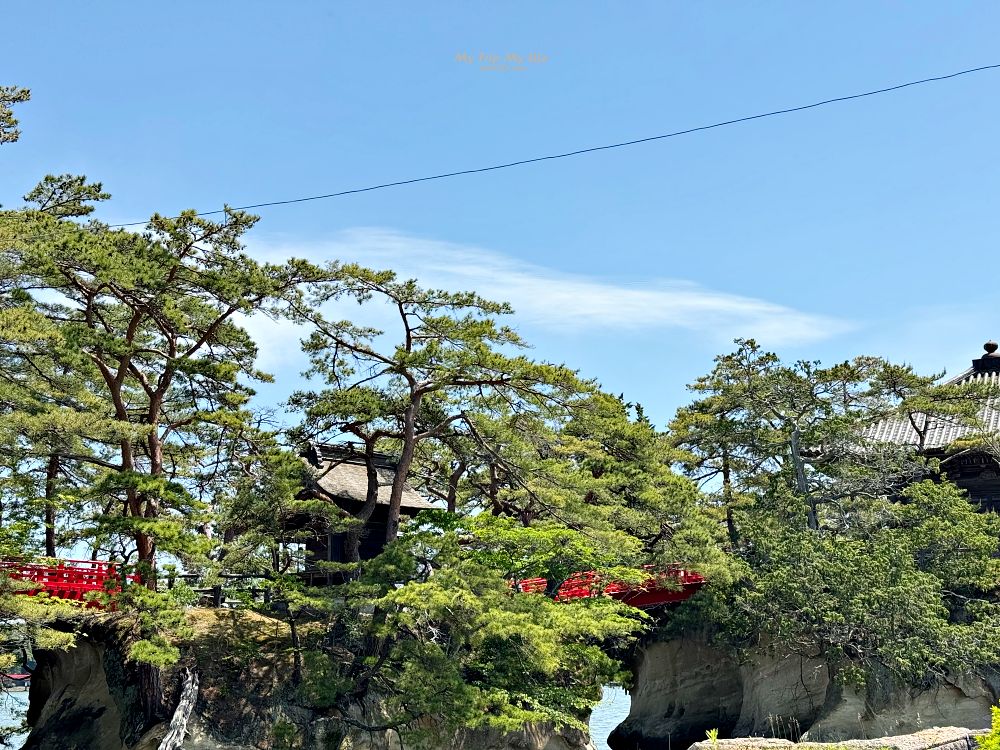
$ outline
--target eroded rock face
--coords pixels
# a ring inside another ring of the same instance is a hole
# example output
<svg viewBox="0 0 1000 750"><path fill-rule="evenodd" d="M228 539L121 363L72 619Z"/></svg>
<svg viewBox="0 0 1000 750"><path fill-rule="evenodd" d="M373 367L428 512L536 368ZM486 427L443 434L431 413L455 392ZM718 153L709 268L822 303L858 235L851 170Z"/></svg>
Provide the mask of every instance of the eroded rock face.
<svg viewBox="0 0 1000 750"><path fill-rule="evenodd" d="M757 652L750 655L740 669L742 701L739 717L731 733L734 736L783 736L798 739L820 716L827 698L830 683L828 669L823 661L798 655L780 655L764 652Z"/></svg>
<svg viewBox="0 0 1000 750"><path fill-rule="evenodd" d="M817 718L803 738L810 740L833 741L863 737L880 737L918 732L929 727L946 726L960 726L978 730L989 727L991 718L990 708L995 702L995 697L986 682L979 678L969 676L950 680L927 689L903 688L882 696L860 695L855 691L842 691L838 699L830 708Z"/></svg>
<svg viewBox="0 0 1000 750"><path fill-rule="evenodd" d="M717 729L720 737L773 737L793 740L836 741L911 733L937 726L964 726L976 731L990 726L990 708L996 701L995 686L976 676L956 678L924 688L898 687L859 693L833 684L827 666L821 659L780 653L762 648L745 655L740 663L733 654L691 637L652 644L638 654L635 685L629 717L608 738L613 750L681 750L705 738L707 730Z"/></svg>
<svg viewBox="0 0 1000 750"><path fill-rule="evenodd" d="M424 750L596 750L586 733L569 730L556 731L547 726L531 726L519 732L505 733L486 731L461 731L443 743ZM299 738L305 742L304 747L325 749L335 747L339 750L404 750L395 732L368 732L358 731L346 737L339 737L322 718L310 723ZM260 745L232 744L220 741L213 737L203 720L196 717L190 726L183 750L259 750ZM166 729L166 725L159 725L148 732L141 742L129 750L156 750ZM405 748L414 747L409 742Z"/></svg>
<svg viewBox="0 0 1000 750"><path fill-rule="evenodd" d="M743 698L743 691L740 666L732 656L697 639L684 638L665 642L654 642L641 651L636 661L636 672L629 716L609 737L609 745L615 750L634 750L650 748L682 748L705 737L704 728L718 728L722 736L728 736L739 721Z"/></svg>
<svg viewBox="0 0 1000 750"><path fill-rule="evenodd" d="M137 734L144 720L138 708L138 687L121 673L120 658L104 644L81 638L75 647L65 651L36 651L38 663L32 677L29 695L28 721L33 727L24 746L25 750L123 750ZM108 670L120 672L109 681Z"/></svg>
<svg viewBox="0 0 1000 750"><path fill-rule="evenodd" d="M38 665L33 675L29 696L28 722L33 727L25 745L25 750L156 750L163 737L180 689L179 669L159 673L127 661L120 649L120 635L95 623L87 623L88 636L78 636L76 646L65 651L35 651ZM202 687L183 747L187 750L263 750L285 746L290 737L304 750L402 750L397 732L354 730L344 738L344 722L294 703L295 692L278 679L280 671L267 672L251 669L217 669L205 659L189 664L203 675ZM467 730L420 746L420 750L595 750L587 733L538 724L513 733ZM369 715L352 717L360 724L377 724L378 706L368 706ZM417 744L407 740L406 750L416 750ZM278 737L279 726L285 737Z"/></svg>

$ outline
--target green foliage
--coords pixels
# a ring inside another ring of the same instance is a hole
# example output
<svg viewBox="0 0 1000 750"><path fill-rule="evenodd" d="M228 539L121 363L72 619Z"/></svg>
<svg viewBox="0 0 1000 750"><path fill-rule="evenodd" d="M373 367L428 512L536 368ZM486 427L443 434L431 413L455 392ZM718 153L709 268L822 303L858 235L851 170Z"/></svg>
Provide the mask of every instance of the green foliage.
<svg viewBox="0 0 1000 750"><path fill-rule="evenodd" d="M552 721L562 725L583 726L582 717L599 697L600 684L622 679L621 667L605 650L627 645L644 625L639 611L603 598L560 605L544 595L516 594L508 578L511 564L523 570L565 568L560 552L568 547L584 548L586 543L567 532L568 545L551 545L551 530L541 529L521 560L511 561L512 549L496 528L497 519L468 519L464 527L445 530L431 526L410 530L365 569L363 577L349 585L345 602L336 609L337 649L350 649L350 659L340 650L341 670L336 676L328 660L309 684L357 688L359 675L381 700L388 717L384 723L412 730L420 717L433 716L446 731L461 726L488 726L511 731L530 721ZM313 654L307 663L307 672L324 662ZM349 704L351 691L337 697L342 708ZM334 700L328 692L323 702Z"/></svg>
<svg viewBox="0 0 1000 750"><path fill-rule="evenodd" d="M413 280L399 281L392 271L379 271L332 262L325 278L312 285L311 305L296 306L298 320L313 330L303 344L312 364L310 374L325 381L326 389L299 391L289 402L305 413L306 421L295 435L302 438L357 439L362 445L367 464L374 474L373 452L377 449L398 453L397 480L388 490L389 515L385 540L392 541L398 533L404 479L409 478L418 449L429 455L456 449L460 444L477 453L495 452L500 443L486 440L480 426L514 415L534 423L560 419L570 401L592 388L564 366L534 361L516 353L527 344L498 318L511 312L508 305L485 300L474 293L423 289ZM329 302L350 298L362 304L374 300L388 304L396 315L398 341L387 346L380 345L385 331L349 321L327 320L319 308ZM370 478L367 501L355 515L361 522L368 522L376 501L377 487ZM358 560L357 538L350 536L344 556L350 561ZM464 455L456 458L460 464L467 462Z"/></svg>
<svg viewBox="0 0 1000 750"><path fill-rule="evenodd" d="M740 645L767 643L776 648L826 659L838 680L860 684L875 674L911 684L942 677L949 672L966 672L1000 659L1000 609L996 606L999 519L975 511L964 493L941 478L929 479L940 464L924 458L920 446L885 445L870 439L872 427L884 418L901 418L923 426L922 414L974 426L988 391L945 384L876 358L862 358L828 368L804 362L787 365L750 342L740 342L737 352L717 358L716 368L692 387L702 398L680 411L671 428L686 471L706 483L707 496L725 520L736 574L733 588L715 586L681 610L675 622L711 622L723 636Z"/></svg>
<svg viewBox="0 0 1000 750"><path fill-rule="evenodd" d="M140 585L129 585L115 599L116 605L127 612L131 626L127 639L130 659L162 668L176 663L180 656L179 641L190 637L193 633L185 618L183 607L188 598L189 591L176 587L165 592L157 592Z"/></svg>
<svg viewBox="0 0 1000 750"><path fill-rule="evenodd" d="M343 674L336 661L322 650L307 650L302 653L304 670L304 677L300 690L303 699L311 706L320 709L336 706L353 686L347 676Z"/></svg>
<svg viewBox="0 0 1000 750"><path fill-rule="evenodd" d="M13 113L12 105L25 102L30 99L30 93L28 89L15 86L0 86L0 144L17 141L21 131L17 128L18 122Z"/></svg>
<svg viewBox="0 0 1000 750"><path fill-rule="evenodd" d="M509 354L524 342L493 319L509 310L473 295L420 289L413 281L400 282L390 273L334 264L330 279L316 290L316 304L339 298L384 299L398 311L401 336L396 346L381 346L383 332L347 321L328 321L312 309L301 318L316 331L306 344L316 374L328 381L329 389L296 394L292 403L306 412L300 435L354 436L367 457L376 448L401 454L397 474L446 502L449 511L424 512L394 540L379 558L355 566L357 580L333 594L329 645L324 649L304 645L303 690L311 699L346 710L375 695L388 715L378 723L412 732L421 717L434 716L442 729L480 725L512 730L531 720L576 726L598 698L601 683L626 679L616 658L646 624L639 612L604 598L558 605L551 595L574 572L593 569L609 580L641 581L649 574L638 566L648 563L695 565L727 578L727 558L718 548L718 529L693 484L670 469L674 452L638 408L600 392L567 369ZM531 576L548 579L548 596L515 594L512 583ZM303 612L332 602L319 592L303 592L312 602L298 609ZM368 512L380 488L370 480ZM399 483L390 488L390 508L398 499ZM365 507L356 516L367 522Z"/></svg>
<svg viewBox="0 0 1000 750"><path fill-rule="evenodd" d="M290 722L283 720L278 720L272 728L273 747L277 750L293 750L301 746L301 742L299 737L300 731L296 725Z"/></svg>
<svg viewBox="0 0 1000 750"><path fill-rule="evenodd" d="M605 598L559 605L551 597L558 584L578 570L596 570L610 579L641 580L643 564L681 562L725 569L713 523L692 484L670 471L671 450L638 408L602 393L567 367L523 357L524 341L502 321L511 308L472 293L427 289L393 274L335 262L321 270L301 261L261 264L243 251L242 238L257 218L229 209L220 223L186 212L175 218L154 215L143 233L115 230L85 218L108 193L82 176L48 175L25 196L26 208L0 213L0 494L0 546L14 554L86 543L100 555L125 560L152 582L158 561L200 570L209 585L223 572L266 575L270 596L284 610L290 633L293 682L308 703L349 712L374 700L384 702L388 725L412 730L419 717L437 716L443 728L486 725L512 729L531 719L578 725L605 681L625 679L615 655L646 625L641 614ZM357 438L371 474L365 507L347 519L252 407L252 382L270 379L255 368L256 346L239 319L252 315L288 315L310 328L304 347L319 385L290 400L306 419L292 439ZM131 625L130 658L159 666L174 662L188 633L182 612L196 594L178 583L164 593L128 585L113 601ZM317 531L347 532L346 565L317 564L353 579L334 589L306 589L296 572L304 562L299 544ZM398 313L396 342L370 325L325 317L328 302L386 302ZM451 514L429 514L399 532L402 483L409 479L446 500ZM362 565L357 548L378 500L389 502L388 549ZM375 451L398 453L396 481L379 496ZM27 98L26 91L2 89L0 131L17 137L9 105ZM536 575L550 580L549 595L516 594L510 582ZM234 658L255 658L250 643L235 648Z"/></svg>
<svg viewBox="0 0 1000 750"><path fill-rule="evenodd" d="M976 738L977 747L981 750L1000 750L1000 706L993 706L991 709L991 728L990 732L983 736Z"/></svg>
<svg viewBox="0 0 1000 750"><path fill-rule="evenodd" d="M82 177L49 175L25 197L33 207L0 213L0 223L12 229L0 257L0 283L18 292L1 303L0 390L6 409L0 409L0 441L9 445L3 456L11 475L27 478L14 490L26 518L44 509L48 554L55 554L51 532L64 510L90 523L76 524L72 537L55 540L71 544L82 537L103 551L152 563L158 548L198 565L211 549L204 537L245 453L254 453L254 441L266 440L257 416L247 409L252 381L270 379L255 368L256 345L237 321L239 315L276 314L302 296L298 287L319 275L319 270L297 260L281 265L259 263L242 251L241 238L257 218L232 210L218 223L187 212L173 219L154 214L145 233L110 230L94 221L84 227L69 219L85 215L108 194Z"/></svg>
<svg viewBox="0 0 1000 750"><path fill-rule="evenodd" d="M23 197L26 202L37 204L37 210L58 217L75 217L87 215L93 212L95 207L90 203L110 199L110 194L103 191L100 183L88 184L85 176L65 175L58 176L48 175L30 192Z"/></svg>
<svg viewBox="0 0 1000 750"><path fill-rule="evenodd" d="M950 457L930 460L921 451L934 418L975 427L987 388L949 385L871 356L823 368L818 362L787 363L745 340L691 387L699 399L679 412L665 435L635 406L565 366L524 357L525 341L503 322L511 307L471 293L426 289L389 271L333 262L321 269L294 258L280 265L256 261L241 244L257 218L231 209L217 222L188 211L172 218L154 214L144 232L117 231L87 217L109 194L81 175L48 175L24 197L28 206L0 214L0 556L24 556L87 544L98 556L123 560L153 583L157 564L200 571L209 586L228 572L262 576L288 628L288 648L278 658L298 700L341 717L346 729L395 729L407 737L471 726L514 731L530 721L581 727L603 684L629 680L618 659L650 625L650 618L607 597L556 603L557 587L577 571L595 571L602 580L641 581L655 568L683 565L709 576L709 586L671 614L666 628L708 627L735 645L761 644L826 658L839 681L859 684L877 674L916 683L1000 660L999 520L975 511L944 475ZM256 367L257 346L241 321L252 315L282 316L306 326L311 383L289 400L304 422L284 437L253 406L253 384L271 379ZM95 596L121 613L132 659L162 668L176 662L192 633L184 614L198 594L183 581L164 592L134 585ZM368 473L367 497L351 515L342 510L284 441L353 439ZM19 636L43 648L68 648L74 637L55 621L71 619L83 606L20 593L28 586L0 577L0 616L25 622ZM392 311L394 330L328 316L331 303L357 301L361 318L378 302ZM344 532L344 563L307 561L301 545L313 535ZM360 543L379 504L388 505L387 546L374 560L360 560ZM913 423L918 445L890 446L870 440L871 428L888 417ZM12 105L28 100L27 90L0 86L0 143L18 139ZM405 522L400 509L406 481L447 507ZM220 659L238 667L263 657L259 642L233 632ZM297 573L306 563L348 579L342 586L309 588ZM375 464L379 451L399 457L394 481L387 487ZM280 721L272 731L275 746L295 747L294 726ZM547 581L545 593L519 594L516 582L539 576Z"/></svg>
<svg viewBox="0 0 1000 750"><path fill-rule="evenodd" d="M1000 577L1000 561L995 555L1000 534L1000 518L993 514L982 514L970 503L965 492L950 484L926 480L907 487L902 494L906 501L892 507L891 527L887 532L895 542L909 553L920 570L932 573L953 596L970 596L995 591Z"/></svg>
<svg viewBox="0 0 1000 750"><path fill-rule="evenodd" d="M912 553L888 535L865 540L834 539L810 533L775 529L766 537L754 537L760 545L752 574L753 587L736 599L751 633L762 633L803 655L822 651L840 670L842 678L858 681L881 666L906 681L918 681L931 674L943 675L948 668L961 670L974 665L977 654L968 651L966 639L956 639L958 626L950 624L939 578L918 569Z"/></svg>

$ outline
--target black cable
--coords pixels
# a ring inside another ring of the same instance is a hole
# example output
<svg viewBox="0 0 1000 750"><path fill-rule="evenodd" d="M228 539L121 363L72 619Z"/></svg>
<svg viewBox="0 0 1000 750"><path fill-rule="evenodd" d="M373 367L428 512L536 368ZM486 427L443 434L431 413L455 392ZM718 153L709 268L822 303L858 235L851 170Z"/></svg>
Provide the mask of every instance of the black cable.
<svg viewBox="0 0 1000 750"><path fill-rule="evenodd" d="M827 105L881 94L928 83L946 80L973 73L1000 68L1000 64L991 64L944 75L926 78L861 93L828 99L817 102L719 122L658 135L560 153L520 160L489 166L462 170L391 182L319 195L251 204L232 208L229 210L247 210L327 199L399 186L497 170L640 144L779 115L802 111ZM148 220L109 225L111 229L147 224ZM224 213L223 209L199 212L195 216L207 216Z"/></svg>

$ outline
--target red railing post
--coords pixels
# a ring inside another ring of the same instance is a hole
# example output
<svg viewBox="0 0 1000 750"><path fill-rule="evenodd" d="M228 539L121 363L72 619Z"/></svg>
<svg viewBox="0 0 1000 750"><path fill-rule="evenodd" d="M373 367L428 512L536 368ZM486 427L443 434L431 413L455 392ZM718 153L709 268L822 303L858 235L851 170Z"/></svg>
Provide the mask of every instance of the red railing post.
<svg viewBox="0 0 1000 750"><path fill-rule="evenodd" d="M122 580L115 563L101 561L60 559L48 564L12 560L0 561L0 570L15 580L27 581L37 586L16 593L31 595L43 592L52 597L70 600L83 601L91 592L100 593L116 593L121 590ZM98 608L102 606L97 599L91 599L85 606ZM134 580L136 576L128 576L127 580Z"/></svg>

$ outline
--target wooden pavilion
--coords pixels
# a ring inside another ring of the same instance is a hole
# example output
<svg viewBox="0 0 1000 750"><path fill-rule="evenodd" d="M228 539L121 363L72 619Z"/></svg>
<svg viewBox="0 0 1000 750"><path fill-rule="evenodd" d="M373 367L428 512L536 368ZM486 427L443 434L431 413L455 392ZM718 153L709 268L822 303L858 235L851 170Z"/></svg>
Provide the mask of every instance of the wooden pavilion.
<svg viewBox="0 0 1000 750"><path fill-rule="evenodd" d="M326 444L310 443L301 454L307 465L311 480L300 496L332 503L346 515L356 516L365 504L368 487L368 472L364 453L351 443ZM372 559L384 549L391 487L395 476L397 461L395 457L384 453L374 453L373 461L378 481L377 503L362 533L360 551L361 559ZM346 560L345 548L346 533L331 528L329 523L319 517L297 522L300 529L307 524L314 533L305 542L310 561L325 561L342 562ZM407 484L403 491L401 515L411 517L423 510L436 507Z"/></svg>
<svg viewBox="0 0 1000 750"><path fill-rule="evenodd" d="M956 450L956 441L995 435L1000 444L1000 402L990 397L979 414L980 426L971 426L961 421L930 415L916 415L914 422L904 419L885 420L875 427L869 437L876 440L920 447L925 456L940 459L941 469L954 484L967 491L971 501L985 511L1000 512L1000 465L994 453L983 448L975 447ZM985 352L980 358L972 360L971 367L949 380L949 384L962 384L973 383L991 386L1000 392L1000 355L997 342L989 341L984 346Z"/></svg>

